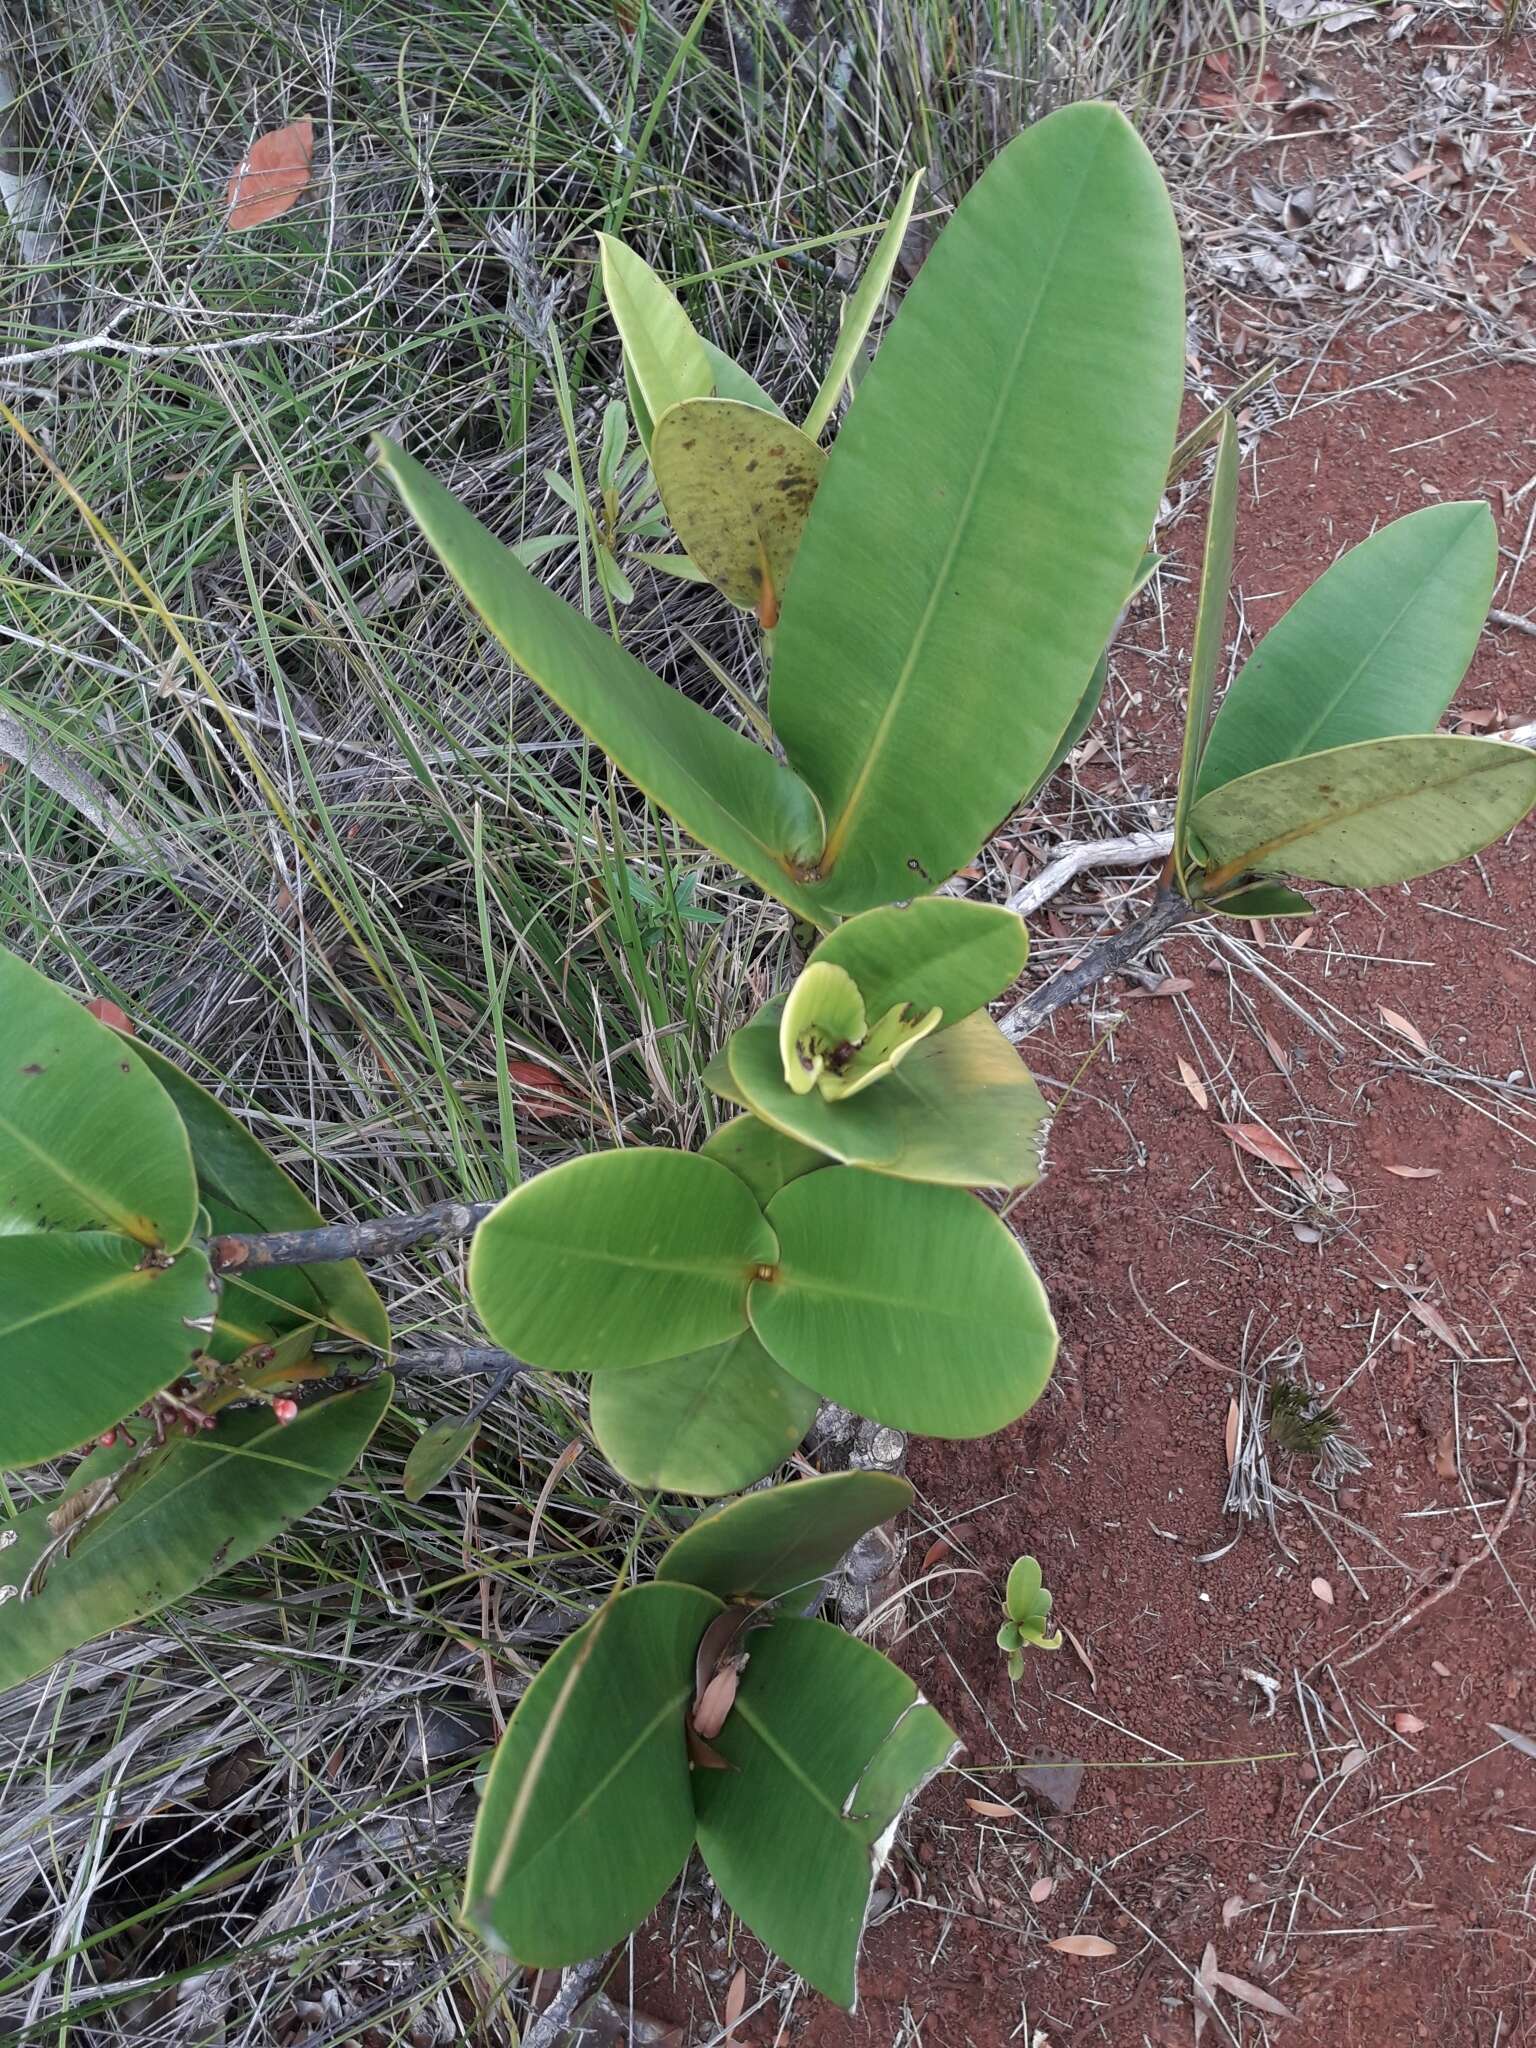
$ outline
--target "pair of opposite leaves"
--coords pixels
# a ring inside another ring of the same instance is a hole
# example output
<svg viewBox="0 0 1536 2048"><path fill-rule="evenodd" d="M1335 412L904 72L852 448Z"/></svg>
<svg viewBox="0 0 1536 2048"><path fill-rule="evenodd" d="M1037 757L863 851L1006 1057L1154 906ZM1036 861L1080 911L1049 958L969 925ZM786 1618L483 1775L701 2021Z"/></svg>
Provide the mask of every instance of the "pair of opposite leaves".
<svg viewBox="0 0 1536 2048"><path fill-rule="evenodd" d="M889 1474L848 1472L748 1495L700 1517L663 1555L655 1581L616 1594L550 1658L519 1703L490 1769L465 1883L467 1914L519 1961L550 1967L574 1962L618 1943L651 1911L696 1842L729 1907L786 1963L831 1998L852 2006L858 1951L871 1888L895 1823L913 1794L954 1753L955 1736L910 1680L878 1652L832 1626L797 1613L858 1538L911 1503L911 1487ZM699 1663L732 1614L771 1622L737 1639L748 1655L732 1710L710 1745L726 1768L690 1769L684 1721L708 1674Z"/></svg>
<svg viewBox="0 0 1536 2048"><path fill-rule="evenodd" d="M995 907L931 898L850 919L819 945L805 973L834 965L878 1017L900 1004L957 1021L927 1036L872 1086L831 1100L786 1080L774 1005L735 1035L709 1078L750 1112L714 1134L700 1155L637 1148L570 1161L514 1190L477 1232L469 1278L478 1313L497 1342L542 1368L593 1372L593 1426L608 1455L637 1483L705 1493L749 1482L786 1455L818 1394L892 1425L942 1436L979 1436L1017 1417L1039 1394L1054 1358L1055 1332L1039 1277L1008 1229L966 1190L999 1165L1003 1187L1034 1178L1045 1107L1032 1078L981 1007L1018 975L1026 945L1020 921Z"/></svg>
<svg viewBox="0 0 1536 2048"><path fill-rule="evenodd" d="M215 1286L203 1240L223 1232L314 1228L322 1219L238 1121L164 1058L117 1033L16 956L0 948L0 1467L18 1467L58 1455L103 1432L207 1357L228 1364L255 1345L272 1347L268 1371L304 1360L318 1330L347 1333L387 1355L390 1338L383 1305L354 1263L274 1270L250 1287L234 1275ZM148 1615L254 1552L324 1497L354 1463L389 1403L386 1376L354 1392L309 1405L286 1427L265 1407L220 1416L217 1427L135 1467L131 1489L19 1598L54 1541L53 1510L122 1470L134 1451L125 1434L83 1461L58 1500L42 1500L6 1521L0 1552L0 1690L22 1680L90 1638Z"/></svg>

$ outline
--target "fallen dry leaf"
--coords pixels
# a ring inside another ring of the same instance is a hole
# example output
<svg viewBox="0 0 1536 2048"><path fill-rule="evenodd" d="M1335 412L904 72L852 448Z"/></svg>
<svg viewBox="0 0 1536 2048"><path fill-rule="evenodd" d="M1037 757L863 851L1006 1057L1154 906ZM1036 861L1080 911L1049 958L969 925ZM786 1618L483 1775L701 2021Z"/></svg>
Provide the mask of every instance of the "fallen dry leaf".
<svg viewBox="0 0 1536 2048"><path fill-rule="evenodd" d="M1500 1724L1488 1724L1491 1729L1504 1742L1522 1754L1536 1761L1536 1739L1529 1735Z"/></svg>
<svg viewBox="0 0 1536 2048"><path fill-rule="evenodd" d="M1234 1469L1240 1413L1239 1406L1235 1398L1230 1398L1225 1431L1225 1449L1226 1463L1229 1473Z"/></svg>
<svg viewBox="0 0 1536 2048"><path fill-rule="evenodd" d="M1289 1146L1262 1125L1249 1123L1224 1123L1218 1126L1239 1148L1253 1156L1282 1170L1299 1173L1306 1172L1303 1164Z"/></svg>
<svg viewBox="0 0 1536 2048"><path fill-rule="evenodd" d="M1045 1946L1061 1953L1080 1958L1095 1959L1110 1957L1117 1953L1116 1945L1100 1937L1089 1935L1067 1935L1050 1940Z"/></svg>
<svg viewBox="0 0 1536 2048"><path fill-rule="evenodd" d="M735 2041L735 2030L745 2008L747 1983L745 1968L740 1966L731 1981L724 2004L724 2042L732 2045Z"/></svg>
<svg viewBox="0 0 1536 2048"><path fill-rule="evenodd" d="M566 1445L553 1464L537 1497L526 1540L526 1556L530 1559L534 1556L543 1516L550 1498L559 1482L580 1456L585 1446L584 1439L577 1437Z"/></svg>
<svg viewBox="0 0 1536 2048"><path fill-rule="evenodd" d="M1467 1354L1443 1317L1432 1305L1419 1300L1410 1298L1408 1305L1411 1312L1422 1325L1458 1357L1465 1357Z"/></svg>
<svg viewBox="0 0 1536 2048"><path fill-rule="evenodd" d="M1276 2017L1293 2018L1293 2013L1270 1994L1246 1981L1219 1969L1215 1974L1215 1984L1234 1998Z"/></svg>
<svg viewBox="0 0 1536 2048"><path fill-rule="evenodd" d="M1229 1927L1243 1913L1247 1904L1246 1899L1239 1894L1227 1898L1222 1905L1221 1912L1223 1927Z"/></svg>
<svg viewBox="0 0 1536 2048"><path fill-rule="evenodd" d="M1292 1063L1291 1055L1281 1046L1270 1031L1266 1028L1263 1033L1265 1045L1278 1070L1283 1074L1287 1074L1291 1071Z"/></svg>
<svg viewBox="0 0 1536 2048"><path fill-rule="evenodd" d="M1207 1111L1209 1104L1208 1094L1198 1075L1190 1063L1180 1057L1177 1063L1184 1086L1200 1111Z"/></svg>
<svg viewBox="0 0 1536 2048"><path fill-rule="evenodd" d="M1398 1733L1406 1736L1420 1734L1425 1731L1427 1724L1423 1719L1409 1712L1400 1712L1394 1716L1394 1728Z"/></svg>
<svg viewBox="0 0 1536 2048"><path fill-rule="evenodd" d="M1422 1055L1429 1056L1430 1047L1420 1031L1411 1021L1399 1013L1383 1005L1378 1005L1378 1012L1384 1024L1415 1047Z"/></svg>
<svg viewBox="0 0 1536 2048"><path fill-rule="evenodd" d="M1288 942L1288 949L1292 951L1299 951L1303 949L1310 943L1315 931L1315 925L1309 924L1302 927Z"/></svg>
<svg viewBox="0 0 1536 2048"><path fill-rule="evenodd" d="M707 1743L719 1734L730 1714L740 1685L743 1659L730 1659L715 1672L693 1710L692 1721L695 1732Z"/></svg>
<svg viewBox="0 0 1536 2048"><path fill-rule="evenodd" d="M965 1803L971 1810L981 1816L989 1818L1006 1818L1011 1819L1020 1817L1016 1809L1004 1803L976 1799L967 1797Z"/></svg>
<svg viewBox="0 0 1536 2048"><path fill-rule="evenodd" d="M1215 2009L1214 1987L1219 1972L1217 1954L1213 1943L1207 1943L1200 1962L1196 1981L1198 1994L1194 2015L1194 2048L1198 2048L1210 2013Z"/></svg>
<svg viewBox="0 0 1536 2048"><path fill-rule="evenodd" d="M1334 1591L1329 1581L1321 1577L1314 1577L1310 1583L1310 1588L1315 1597L1325 1605L1332 1607L1335 1601Z"/></svg>
<svg viewBox="0 0 1536 2048"><path fill-rule="evenodd" d="M125 1035L134 1035L134 1027L128 1015L114 1002L106 998L93 998L86 1002L85 1007L89 1013L103 1023Z"/></svg>
<svg viewBox="0 0 1536 2048"><path fill-rule="evenodd" d="M1055 1888L1054 1879L1049 1876L1041 1876L1030 1886L1028 1895L1031 1903L1039 1905L1049 1899Z"/></svg>
<svg viewBox="0 0 1536 2048"><path fill-rule="evenodd" d="M1097 1692L1096 1670L1093 1662L1079 1638L1059 1620L1056 1624L1083 1666L1089 1678L1091 1691Z"/></svg>
<svg viewBox="0 0 1536 2048"><path fill-rule="evenodd" d="M1436 1475L1445 1480L1454 1481L1459 1473L1455 1431L1448 1428L1438 1440L1432 1462Z"/></svg>
<svg viewBox="0 0 1536 2048"><path fill-rule="evenodd" d="M1430 1167L1384 1163L1384 1171L1397 1177L1407 1179L1425 1179L1439 1176L1443 1170L1438 1167Z"/></svg>
<svg viewBox="0 0 1536 2048"><path fill-rule="evenodd" d="M310 179L313 151L313 122L308 117L262 135L254 141L227 185L228 225L229 230L242 231L262 225L286 213L304 191Z"/></svg>
<svg viewBox="0 0 1536 2048"><path fill-rule="evenodd" d="M1351 1777L1369 1761L1368 1751L1364 1747L1354 1746L1346 1753L1341 1761L1339 1774L1341 1780Z"/></svg>

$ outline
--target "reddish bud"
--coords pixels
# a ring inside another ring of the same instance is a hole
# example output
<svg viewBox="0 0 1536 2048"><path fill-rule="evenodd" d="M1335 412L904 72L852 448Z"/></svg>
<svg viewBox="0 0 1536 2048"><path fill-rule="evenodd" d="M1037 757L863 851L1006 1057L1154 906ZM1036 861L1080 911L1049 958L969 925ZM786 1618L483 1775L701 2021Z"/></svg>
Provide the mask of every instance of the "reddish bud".
<svg viewBox="0 0 1536 2048"><path fill-rule="evenodd" d="M272 1406L275 1419L282 1424L287 1424L295 1420L299 1412L297 1403L291 1398L285 1396L274 1399Z"/></svg>
<svg viewBox="0 0 1536 2048"><path fill-rule="evenodd" d="M114 1428L106 1430L96 1439L100 1448L107 1449L114 1447L118 1440L118 1431Z"/></svg>

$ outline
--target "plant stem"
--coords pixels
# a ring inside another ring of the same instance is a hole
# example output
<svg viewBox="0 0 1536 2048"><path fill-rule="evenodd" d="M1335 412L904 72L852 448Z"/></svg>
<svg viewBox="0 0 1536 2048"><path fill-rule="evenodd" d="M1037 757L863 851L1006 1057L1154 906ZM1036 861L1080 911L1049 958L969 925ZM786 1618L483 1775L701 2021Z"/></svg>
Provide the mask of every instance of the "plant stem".
<svg viewBox="0 0 1536 2048"><path fill-rule="evenodd" d="M327 1262L366 1257L386 1257L414 1248L468 1239L497 1204L446 1201L419 1212L344 1224L323 1225L314 1229L257 1234L229 1234L211 1240L207 1249L214 1270L220 1273Z"/></svg>
<svg viewBox="0 0 1536 2048"><path fill-rule="evenodd" d="M1028 1036L1049 1016L1104 979L1128 966L1143 950L1175 928L1206 913L1208 905L1190 902L1173 890L1160 888L1149 910L1124 927L1097 938L1047 982L1016 1003L1001 1021L1001 1029L1015 1043Z"/></svg>

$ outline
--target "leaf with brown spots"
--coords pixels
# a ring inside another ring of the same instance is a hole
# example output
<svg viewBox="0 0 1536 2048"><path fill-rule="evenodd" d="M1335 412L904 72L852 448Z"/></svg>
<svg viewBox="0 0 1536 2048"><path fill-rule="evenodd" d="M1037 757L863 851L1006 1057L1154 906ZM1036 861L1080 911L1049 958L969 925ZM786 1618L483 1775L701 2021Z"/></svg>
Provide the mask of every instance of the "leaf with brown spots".
<svg viewBox="0 0 1536 2048"><path fill-rule="evenodd" d="M282 128L259 135L228 182L227 199L229 210L226 225L232 231L245 231L276 219L290 210L310 181L313 151L313 122L307 116Z"/></svg>

